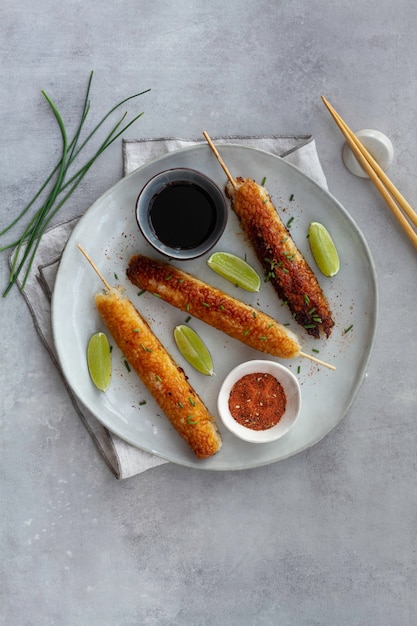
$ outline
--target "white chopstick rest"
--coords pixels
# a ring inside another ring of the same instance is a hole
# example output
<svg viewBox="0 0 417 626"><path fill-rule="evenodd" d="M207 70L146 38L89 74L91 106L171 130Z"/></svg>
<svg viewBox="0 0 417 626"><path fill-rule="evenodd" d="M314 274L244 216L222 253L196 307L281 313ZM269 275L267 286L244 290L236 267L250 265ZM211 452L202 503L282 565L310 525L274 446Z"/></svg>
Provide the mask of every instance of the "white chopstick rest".
<svg viewBox="0 0 417 626"><path fill-rule="evenodd" d="M394 153L393 145L389 138L380 131L369 129L363 129L354 134L362 143L372 155L376 162L378 163L382 170L386 171L391 164L393 159ZM343 161L345 166L353 175L364 178L369 178L368 174L363 169L347 143L345 143L343 148L342 155Z"/></svg>
<svg viewBox="0 0 417 626"><path fill-rule="evenodd" d="M417 216L416 212L389 178L360 140L351 130L336 111L330 104L324 96L322 97L323 102L340 130L344 136L349 146L363 168L368 174L370 178L398 221L415 248L417 249Z"/></svg>

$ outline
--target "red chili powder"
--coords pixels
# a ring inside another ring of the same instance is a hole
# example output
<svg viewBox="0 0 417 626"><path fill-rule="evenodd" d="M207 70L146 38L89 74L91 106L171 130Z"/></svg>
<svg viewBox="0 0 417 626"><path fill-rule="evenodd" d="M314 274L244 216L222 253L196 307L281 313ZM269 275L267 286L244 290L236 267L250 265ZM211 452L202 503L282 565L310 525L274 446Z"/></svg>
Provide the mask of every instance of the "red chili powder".
<svg viewBox="0 0 417 626"><path fill-rule="evenodd" d="M255 430L266 430L271 428L277 424L280 420L285 411L286 405L286 398L284 390L281 384L275 377L268 373L260 372L262 373L252 373L244 376L235 383L232 388L229 397L229 409L233 417L237 422L246 427Z"/></svg>

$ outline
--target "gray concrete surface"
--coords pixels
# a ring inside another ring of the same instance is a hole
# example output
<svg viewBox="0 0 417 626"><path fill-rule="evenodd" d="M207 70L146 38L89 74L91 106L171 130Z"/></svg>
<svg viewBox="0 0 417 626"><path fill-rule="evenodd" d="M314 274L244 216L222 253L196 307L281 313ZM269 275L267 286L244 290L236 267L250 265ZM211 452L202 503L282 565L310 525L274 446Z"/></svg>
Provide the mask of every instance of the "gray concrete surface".
<svg viewBox="0 0 417 626"><path fill-rule="evenodd" d="M89 72L95 72L91 101L95 120L125 95L149 88L153 89L137 106L146 114L125 137L200 136L203 129L216 134L314 134L330 189L361 227L376 262L381 301L377 341L365 382L344 421L316 446L288 460L254 470L226 473L200 472L169 464L121 482L113 477L76 414L60 378L34 330L30 314L17 290L0 302L1 494L0 622L8 626L408 626L417 624L416 378L417 254L369 182L349 175L340 159L343 139L319 99L324 93L353 128L375 127L389 135L396 151L389 174L412 204L416 204L417 122L415 7L409 0L363 2L294 0L290 2L158 0L104 2L3 0L0 10L1 50L0 136L1 224L6 224L33 194L59 154L59 134L41 92L44 88L58 104L70 129L76 125ZM123 174L120 140L99 161L60 214L60 220L82 212ZM0 256L2 283L7 279L7 254Z"/></svg>

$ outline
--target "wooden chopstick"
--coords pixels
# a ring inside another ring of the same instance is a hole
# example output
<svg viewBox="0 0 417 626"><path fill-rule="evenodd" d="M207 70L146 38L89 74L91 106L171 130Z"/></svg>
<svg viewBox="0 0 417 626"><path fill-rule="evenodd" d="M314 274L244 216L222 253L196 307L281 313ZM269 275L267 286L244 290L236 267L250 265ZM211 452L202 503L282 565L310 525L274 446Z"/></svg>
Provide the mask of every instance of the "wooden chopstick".
<svg viewBox="0 0 417 626"><path fill-rule="evenodd" d="M405 216L405 214L416 228L417 226L417 214L401 193L395 186L372 156L363 144L350 129L324 96L321 97L323 101L346 140L353 153L356 157L361 166L368 175L382 196L414 246L417 250L417 234L408 221Z"/></svg>

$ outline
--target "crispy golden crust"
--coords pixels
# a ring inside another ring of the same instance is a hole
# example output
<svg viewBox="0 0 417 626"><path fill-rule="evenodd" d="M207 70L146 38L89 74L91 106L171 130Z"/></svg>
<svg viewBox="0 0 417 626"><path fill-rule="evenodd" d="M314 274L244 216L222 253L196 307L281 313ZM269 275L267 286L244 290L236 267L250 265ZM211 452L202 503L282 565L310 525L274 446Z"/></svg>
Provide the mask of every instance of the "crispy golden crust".
<svg viewBox="0 0 417 626"><path fill-rule="evenodd" d="M232 208L238 217L243 230L252 244L259 261L263 265L266 277L273 285L279 297L287 303L295 319L312 336L319 337L322 330L329 338L334 322L327 301L313 272L305 259L296 246L288 230L281 220L265 188L250 179L237 178L237 189L228 183L225 190L232 203Z"/></svg>
<svg viewBox="0 0 417 626"><path fill-rule="evenodd" d="M200 459L210 457L221 448L221 439L214 420L202 401L188 382L183 370L178 366L159 341L145 321L127 298L122 297L115 289L105 294L97 294L95 298L96 306L101 317L124 356L153 396L173 426Z"/></svg>
<svg viewBox="0 0 417 626"><path fill-rule="evenodd" d="M284 327L271 317L211 286L191 275L171 265L140 255L131 258L127 271L127 275L130 281L140 288L156 294L169 303L236 339L262 352L282 358L292 358L300 354L300 347L296 335Z"/></svg>

